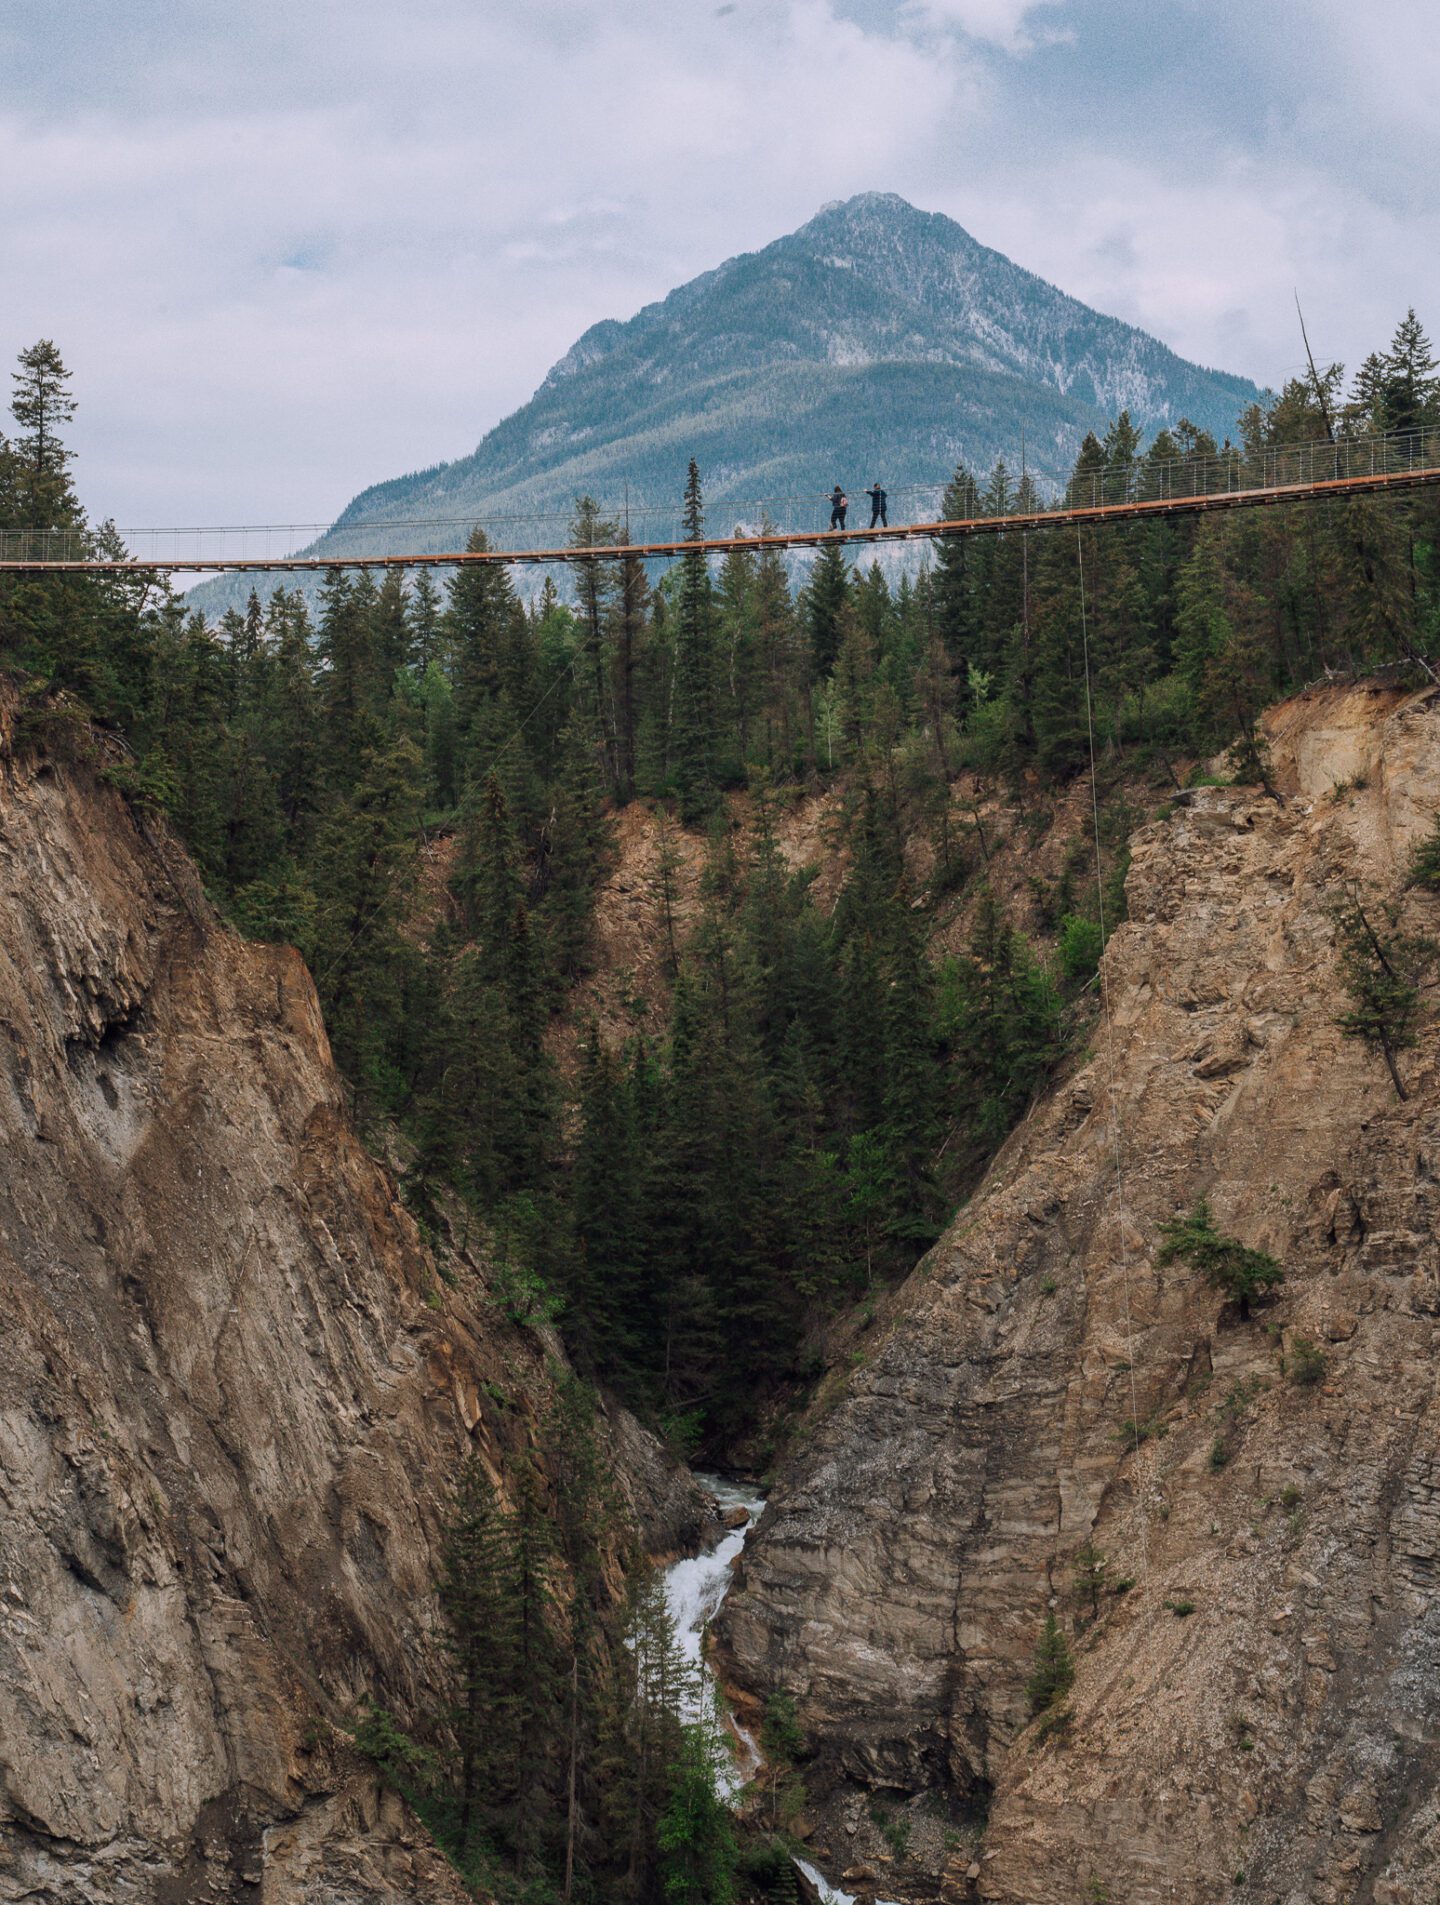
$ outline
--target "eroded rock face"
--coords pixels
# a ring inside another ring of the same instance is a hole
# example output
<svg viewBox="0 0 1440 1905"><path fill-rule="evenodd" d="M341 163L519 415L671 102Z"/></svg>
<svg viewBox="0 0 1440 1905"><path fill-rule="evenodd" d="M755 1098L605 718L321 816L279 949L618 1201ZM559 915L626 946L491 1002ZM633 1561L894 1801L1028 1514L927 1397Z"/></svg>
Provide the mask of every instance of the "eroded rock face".
<svg viewBox="0 0 1440 1905"><path fill-rule="evenodd" d="M1434 1027L1402 1062L1411 1100L1398 1104L1381 1062L1341 1034L1330 903L1348 879L1397 893L1410 851L1440 809L1440 700L1358 689L1303 696L1271 718L1280 803L1247 789L1198 789L1134 838L1129 910L1104 962L1113 1029L1012 1138L977 1195L907 1284L869 1360L819 1404L744 1556L744 1576L721 1614L728 1669L744 1688L789 1688L821 1753L811 1781L840 1857L855 1788L993 1799L983 1846L897 1868L878 1888L891 1897L943 1881L950 1896L1039 1905L1091 1896L1192 1905L1222 1897L1413 1904L1432 1896L1440 1849L1435 1716L1440 1693L1440 1411L1434 1395L1440 1284L1440 1085ZM1287 1278L1280 1300L1248 1323L1182 1266L1155 1267L1159 1225L1205 1195L1221 1228L1279 1257ZM1073 1558L1090 1537L1129 1587L1080 1624L1068 1735L1037 1744L1023 1690L1046 1611L1076 1624ZM1325 1353L1324 1381L1302 1387L1281 1372L1302 1334ZM1410 894L1411 926L1440 932L1440 901Z"/></svg>
<svg viewBox="0 0 1440 1905"><path fill-rule="evenodd" d="M530 1436L547 1391L545 1343L499 1324L475 1267L461 1262L454 1289L441 1282L389 1178L353 1137L307 971L294 953L242 944L216 926L185 857L159 827L145 827L89 770L8 759L0 744L0 1829L0 1900L366 1905L463 1894L399 1803L378 1791L335 1728L369 1695L408 1716L435 1702L440 1665L433 1586L441 1503L461 1458L473 1446L491 1461ZM657 1547L683 1546L701 1505L673 1482L633 1424L622 1423L620 1463Z"/></svg>

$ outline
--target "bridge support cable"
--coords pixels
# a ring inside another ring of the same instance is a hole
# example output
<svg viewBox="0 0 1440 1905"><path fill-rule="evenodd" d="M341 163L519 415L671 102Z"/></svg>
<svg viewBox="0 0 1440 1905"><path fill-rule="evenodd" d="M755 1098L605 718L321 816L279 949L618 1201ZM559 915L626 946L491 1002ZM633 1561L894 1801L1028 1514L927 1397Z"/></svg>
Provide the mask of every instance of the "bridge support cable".
<svg viewBox="0 0 1440 1905"><path fill-rule="evenodd" d="M1020 514L947 520L922 519L865 529L763 529L691 541L678 536L627 543L627 553L645 560L674 560L687 552L721 556L738 551L872 547L1220 512L1226 510L1396 494L1440 485L1440 431L1399 438L1341 439L1329 444L1279 446L1154 466L1136 478L1099 472L1084 487L1085 501L1071 494L1064 505ZM314 547L283 556L197 553L198 539L184 555L159 551L160 537L199 539L199 530L129 531L132 542L145 535L152 545L149 556L95 556L91 544L48 534L38 539L30 532L0 533L0 573L260 574L344 570L581 563L614 559L613 546L524 546L383 551L326 552ZM372 543L387 536L431 539L450 524L356 524L355 534ZM204 531L214 547L226 537L260 533L239 528ZM513 518L513 524L537 524L550 518ZM321 537L344 533L327 527ZM266 525L267 538L282 529Z"/></svg>

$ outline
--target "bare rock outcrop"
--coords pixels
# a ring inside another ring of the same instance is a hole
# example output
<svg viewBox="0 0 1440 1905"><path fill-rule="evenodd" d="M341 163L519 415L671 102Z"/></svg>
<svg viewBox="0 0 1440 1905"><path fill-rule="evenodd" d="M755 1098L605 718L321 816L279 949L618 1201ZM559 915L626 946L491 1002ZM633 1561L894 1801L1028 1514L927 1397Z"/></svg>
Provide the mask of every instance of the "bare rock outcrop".
<svg viewBox="0 0 1440 1905"><path fill-rule="evenodd" d="M810 1781L828 1838L843 1854L858 1791L934 1796L954 1810L953 1854L897 1860L879 1890L1030 1905L1090 1897L1170 1905L1234 1898L1414 1905L1432 1897L1439 1853L1440 1411L1436 1390L1440 1270L1440 1083L1434 1026L1404 1061L1410 1100L1398 1103L1381 1062L1342 1034L1331 903L1350 880L1401 898L1414 928L1440 932L1440 901L1400 891L1410 851L1440 811L1440 699L1361 687L1300 696L1269 720L1279 800L1248 788L1198 788L1134 837L1128 913L1104 960L1111 1029L1011 1138L980 1190L903 1289L878 1348L816 1405L751 1543L720 1623L727 1671L743 1690L789 1689L819 1753ZM1220 1227L1282 1260L1287 1277L1279 1300L1247 1322L1183 1266L1156 1267L1160 1225L1205 1196ZM1040 1738L1024 1687L1048 1610L1076 1633L1069 1723ZM1105 1554L1110 1583L1092 1620L1074 1591L1073 1558L1088 1539ZM1324 1354L1323 1381L1293 1381L1300 1336ZM989 1809L980 1845L964 1822Z"/></svg>
<svg viewBox="0 0 1440 1905"><path fill-rule="evenodd" d="M362 1905L463 1896L423 1833L351 1753L343 1723L372 1695L407 1717L435 1701L440 1663L433 1586L442 1498L468 1448L491 1461L533 1435L555 1345L504 1325L471 1263L444 1283L384 1171L354 1138L307 971L295 953L243 944L217 926L188 862L161 825L139 820L101 773L11 751L12 708L0 697L0 1813L0 1900L186 1905L243 1900L275 1905ZM634 1423L617 1422L618 1463L656 1546L683 1545L702 1505L669 1477Z"/></svg>

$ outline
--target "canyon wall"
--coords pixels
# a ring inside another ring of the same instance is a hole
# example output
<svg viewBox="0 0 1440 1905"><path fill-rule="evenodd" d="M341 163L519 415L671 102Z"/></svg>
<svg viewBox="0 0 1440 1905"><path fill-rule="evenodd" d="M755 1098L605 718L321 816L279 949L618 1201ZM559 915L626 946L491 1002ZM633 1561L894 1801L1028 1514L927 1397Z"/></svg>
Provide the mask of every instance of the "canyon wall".
<svg viewBox="0 0 1440 1905"><path fill-rule="evenodd" d="M1440 933L1440 898L1402 889L1409 854L1440 812L1440 698L1361 686L1316 690L1268 718L1277 798L1250 787L1195 788L1133 837L1128 912L1103 961L1110 1023L1010 1139L978 1192L861 1341L861 1366L826 1382L788 1459L722 1616L722 1662L741 1697L787 1688L817 1753L809 1772L817 1852L890 1898L944 1893L1020 1905L1094 1899L1188 1905L1224 1898L1418 1905L1433 1898L1439 1857L1440 1413L1435 1391L1440 1282L1440 1082L1434 1024L1400 1061L1409 1099L1399 1102L1380 1059L1343 1034L1332 904L1351 882L1402 902L1410 929ZM1161 1225L1205 1196L1220 1229L1276 1256L1286 1272L1279 1298L1247 1319L1183 1264L1156 1265ZM1031 1720L1025 1687L1047 1612L1072 1633L1076 1676L1066 1723L1047 1734ZM1088 1540L1104 1555L1109 1582L1093 1620L1074 1586L1074 1557ZM1323 1381L1295 1382L1299 1337L1324 1354ZM909 1841L875 1829L888 1807L917 1826Z"/></svg>
<svg viewBox="0 0 1440 1905"><path fill-rule="evenodd" d="M477 1449L498 1476L504 1451L533 1443L560 1350L552 1336L507 1324L475 1261L453 1252L441 1277L385 1170L356 1140L306 967L294 952L242 943L219 926L175 840L107 784L116 746L86 735L78 752L15 745L16 705L0 689L0 1690L0 1900L191 1905L212 1901L337 1905L462 1898L452 1874L396 1799L383 1793L349 1747L345 1726L371 1697L410 1718L438 1700L442 1667L433 1587L444 1498L465 1452ZM696 1504L637 1425L614 1417L616 1461L654 1549L679 1547L695 1536Z"/></svg>

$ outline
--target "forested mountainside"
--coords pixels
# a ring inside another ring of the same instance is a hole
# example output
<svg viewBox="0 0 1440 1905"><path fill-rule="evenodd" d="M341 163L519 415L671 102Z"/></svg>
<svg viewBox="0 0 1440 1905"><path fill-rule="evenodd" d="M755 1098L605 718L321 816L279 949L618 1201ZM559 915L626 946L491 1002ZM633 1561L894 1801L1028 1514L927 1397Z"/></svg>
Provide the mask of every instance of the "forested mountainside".
<svg viewBox="0 0 1440 1905"><path fill-rule="evenodd" d="M1120 1015L1147 1005L1133 952L1210 1040L1198 1077L1279 1037L1267 1014L1307 1010L1307 1051L1343 1054L1347 1091L1395 1092L1421 1112L1437 848L1419 808L1366 840L1325 832L1327 858L1293 802L1325 754L1299 766L1259 724L1277 698L1326 676L1386 670L1390 690L1425 688L1440 600L1435 496L1019 535L937 549L933 567L894 588L835 549L795 595L774 559L692 555L654 584L623 547L582 573L579 600L520 603L504 574L471 568L445 586L334 576L317 613L284 591L212 625L146 578L0 577L0 659L11 682L2 839L18 923L74 891L12 975L9 1152L44 1159L40 1175L12 1174L4 1223L15 1301L49 1306L18 1380L35 1453L57 1489L33 1556L102 1628L137 1575L110 1461L155 1477L167 1566L219 1555L227 1634L277 1608L303 1638L308 1590L273 1371L227 1373L248 1290L291 1319L339 1403L322 1431L346 1585L337 1631L372 1618L344 1676L313 1692L478 1885L540 1896L563 1890L573 1858L593 1896L658 1900L675 1872L723 1899L735 1849L717 1822L712 1767L666 1693L664 1623L621 1594L626 1520L592 1485L597 1416L623 1402L676 1449L774 1465L779 1495L730 1627L740 1689L764 1708L773 1779L744 1885L782 1882L761 1830L810 1759L820 1831L868 1786L952 1811L905 1867L902 1897L935 1884L955 1831L994 1882L986 1896L1042 1896L1002 1834L976 1839L989 1787L1021 1808L1016 1660L1038 1646L1037 1707L1057 1754L1068 1724L1083 1744L1090 1683L1074 1657L1102 1612L1123 1664L1126 1618L1112 1620L1106 1576L1073 1608L1059 1589L1081 1521L1036 1505L1078 1461L1068 1428L1044 1476L1036 1466L1006 1479L1003 1343L926 1305L986 1309L963 1263L1018 1157L1058 1185L1076 1173L1076 1226L1100 1197L1090 1051L1123 1053L1099 1022L1098 977ZM1219 1187L1212 1207L1199 1105L1178 1116L1173 1170L1137 1195L1125 1249L1238 1280L1234 1342L1254 1345L1293 1233L1258 1215L1260 1151L1236 1152L1246 1194ZM477 1366L563 1342L580 1384L452 1376L460 1350L424 1352L418 1533L390 1547L370 1511L345 1522L334 1437L369 1452L400 1384L400 1318L470 1334ZM58 351L27 351L0 477L6 528L84 529L63 438L71 401ZM912 1518L943 1569L965 1549L958 1601L925 1601L935 1685L895 1700L897 1733L854 1745L855 1707L926 1569L897 1586L887 1513ZM937 1462L979 1463L1031 1528L1011 1557L965 1535L915 1449L929 1437L933 1359L980 1386ZM1047 1356L1062 1392L1097 1369L1062 1200L1030 1198L1040 1275L995 1326L1059 1328ZM1440 422L1431 348L1409 317L1349 384L1327 373L1326 411L1353 432ZM92 1484L56 1402L67 1332L104 1312L107 1441ZM145 1402L147 1342L177 1342L179 1489L198 1434L214 1439L216 1481L182 1517ZM855 1547L858 1574L801 1639L801 1578L846 1532L809 1518L817 1492L850 1503L884 1483ZM1080 446L1075 476L1210 452L1204 432L1180 426L1145 443L1124 415ZM1247 416L1238 477L1268 448L1324 434L1317 394L1300 384ZM1154 1531L1154 1576L1093 1506L1096 1551L1143 1583L1136 1606L1175 1625L1174 1582ZM1201 943L1124 929L1126 905L1177 914L1238 881ZM125 1813L139 1859L230 1788L208 1772L163 1817ZM1175 1387L1134 1364L1133 1476ZM1247 962L1288 976L1265 1005L1222 986L1226 932ZM954 473L957 515L981 488L1002 513L1022 500L1005 470ZM42 1848L68 1831L7 1771L12 1814ZM265 1765L243 1817L278 1824L294 1766ZM1280 906L1325 946L1299 1004ZM654 1660L655 1717L636 1752L635 1704L616 1668ZM1213 1433L1223 1452L1275 1407L1241 1391ZM1325 1374L1319 1319L1294 1309L1290 1362ZM1245 1468L1213 1467L1217 1528L1238 1527ZM638 878L642 942L631 972L614 926ZM385 1625L423 1606L423 1668ZM345 1098L308 1013L308 965ZM698 536L706 507L693 465L683 511ZM350 1122L395 1173L395 1192L350 1136ZM1094 1453L1093 1479L1121 1472L1120 1443ZM1126 881L1168 851L1161 891ZM1005 1647L969 1633L993 1602ZM171 1250L199 1250L203 1301ZM162 1142L181 1147L173 1193L157 1162ZM1078 1837L1063 1856L1077 1867L1109 1843ZM1369 743L1337 779L1382 771ZM1032 1454L1043 1468L1054 1422L1037 1415ZM209 922L209 904L252 941L248 951ZM23 1638L6 1684L30 1689Z"/></svg>
<svg viewBox="0 0 1440 1905"><path fill-rule="evenodd" d="M1249 380L1196 367L1134 327L1095 312L977 242L952 219L919 211L895 195L871 193L826 208L799 230L699 277L628 321L598 323L554 366L530 402L488 432L470 458L376 485L357 496L336 523L346 552L400 544L360 533L366 521L553 515L553 523L515 525L530 547L564 526L577 495L675 509L690 457L705 471L711 504L730 513L749 499L809 496L809 521L820 521L822 497L838 479L854 493L874 478L890 485L942 484L960 460L985 469L1026 442L1032 472L1062 483L1087 431L1100 432L1124 408L1147 434L1186 417L1221 441L1235 435L1238 417L1260 394ZM400 532L408 548L445 549L445 532Z"/></svg>

